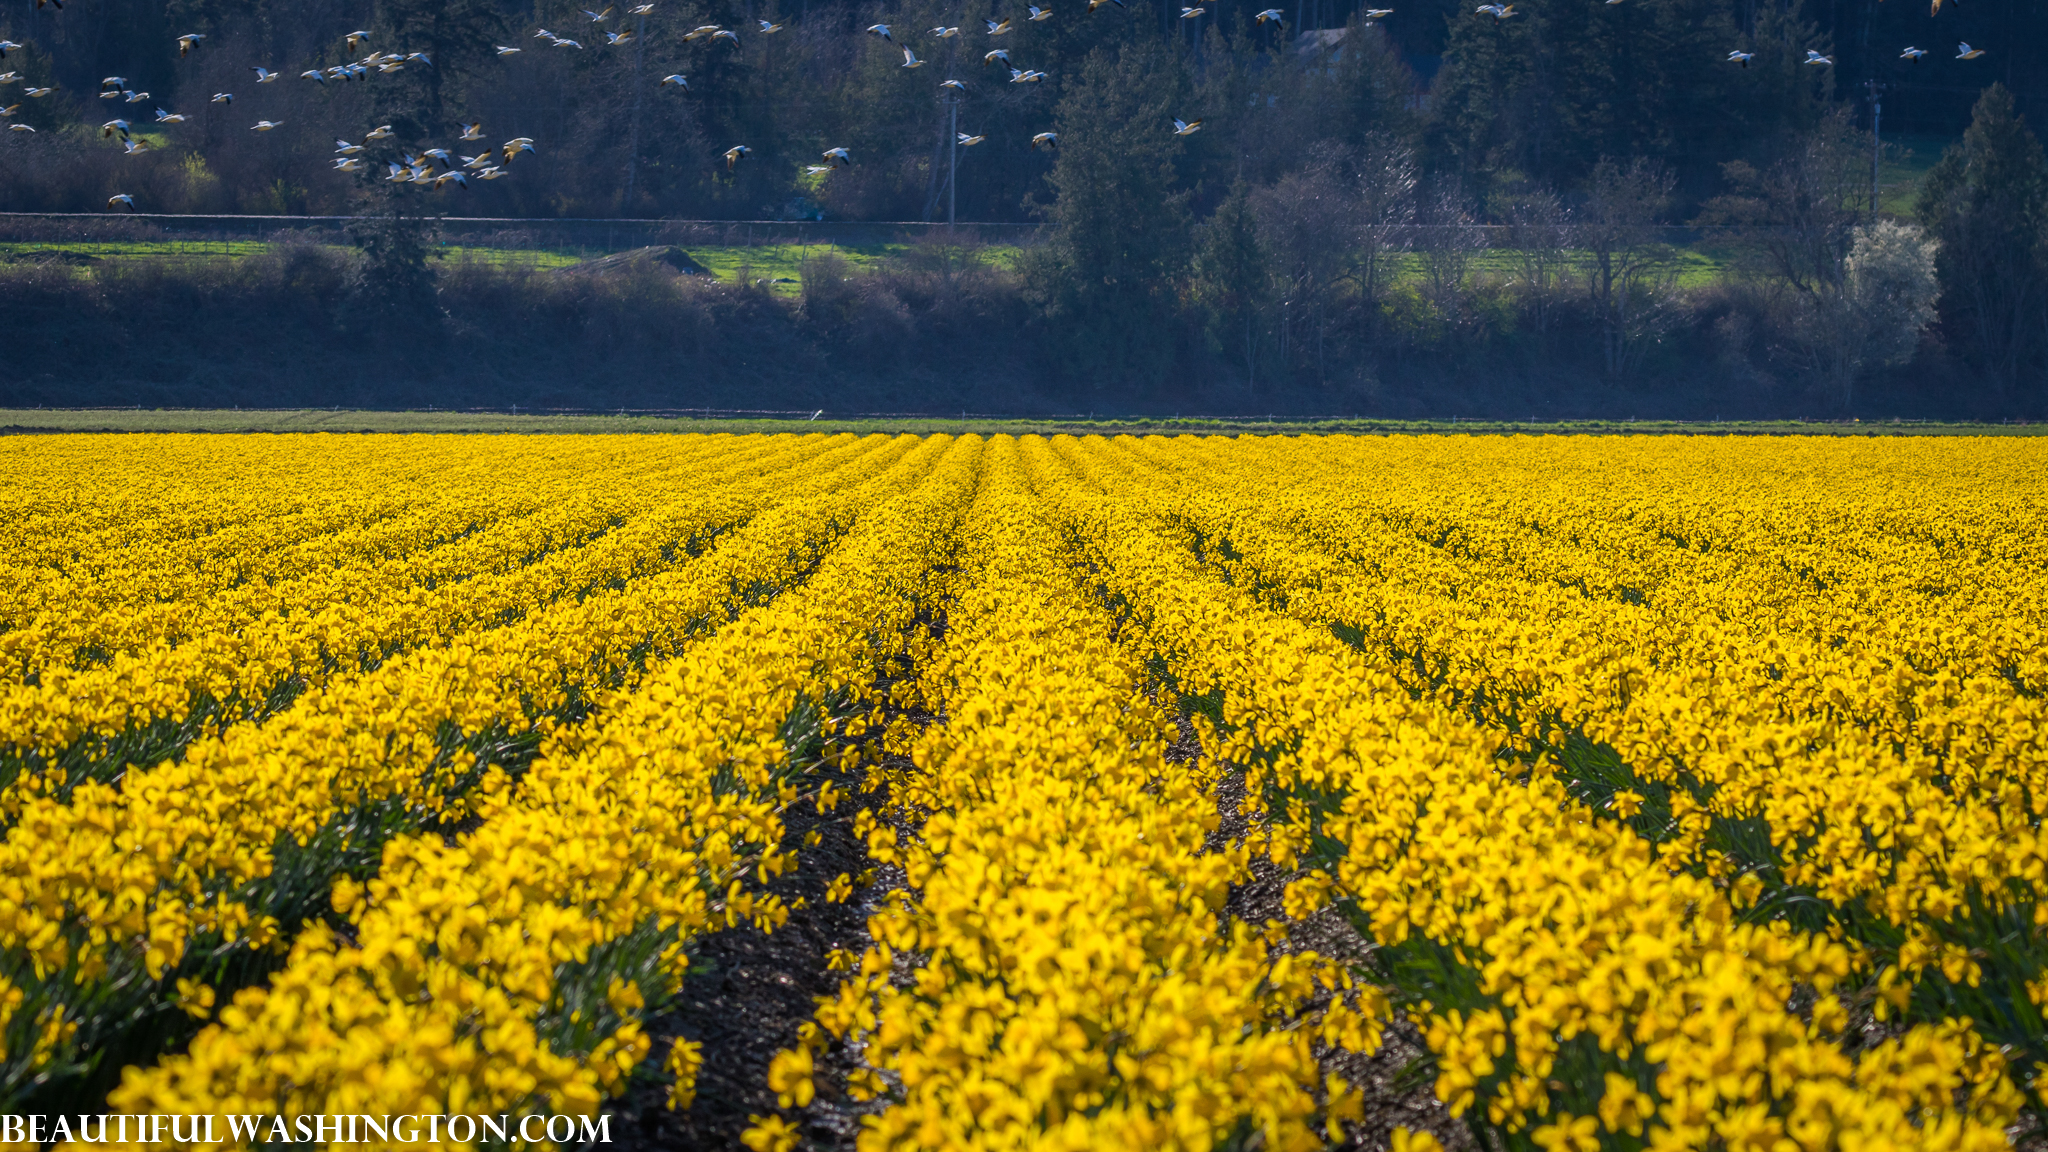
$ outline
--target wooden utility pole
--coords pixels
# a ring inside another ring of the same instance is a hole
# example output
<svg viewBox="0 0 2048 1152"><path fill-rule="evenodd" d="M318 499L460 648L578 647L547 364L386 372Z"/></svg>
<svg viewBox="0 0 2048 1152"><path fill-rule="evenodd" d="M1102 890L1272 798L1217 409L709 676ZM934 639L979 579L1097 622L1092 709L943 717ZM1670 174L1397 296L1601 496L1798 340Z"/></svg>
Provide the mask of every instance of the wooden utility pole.
<svg viewBox="0 0 2048 1152"><path fill-rule="evenodd" d="M641 120L642 92L641 72L644 55L646 15L641 13L636 24L635 35L635 56L630 82L633 89L633 100L630 123L626 179L620 203L620 213L630 212L635 191Z"/></svg>
<svg viewBox="0 0 2048 1152"><path fill-rule="evenodd" d="M949 97L947 102L949 109L949 128L948 221L949 233L953 230L956 219L957 189L957 165L958 149L957 110L959 103L957 97Z"/></svg>

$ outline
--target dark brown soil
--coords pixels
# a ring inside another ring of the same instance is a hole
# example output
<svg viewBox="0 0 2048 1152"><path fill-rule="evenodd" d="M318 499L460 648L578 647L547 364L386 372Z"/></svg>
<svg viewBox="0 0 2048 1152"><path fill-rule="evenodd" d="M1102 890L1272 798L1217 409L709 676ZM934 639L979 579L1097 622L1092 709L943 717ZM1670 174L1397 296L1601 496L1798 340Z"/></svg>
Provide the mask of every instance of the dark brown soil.
<svg viewBox="0 0 2048 1152"><path fill-rule="evenodd" d="M1346 1139L1331 1148L1386 1150L1395 1127L1432 1133L1450 1152L1476 1152L1478 1147L1467 1125L1452 1116L1434 1093L1432 1076L1416 1076L1416 1065L1427 1053L1418 1029L1404 1018L1388 1022L1381 1048L1370 1057L1317 1044L1316 1054L1322 1073L1336 1075L1365 1092L1366 1102L1363 1122L1346 1124ZM1288 949L1314 952L1344 962L1361 982L1374 980L1370 959L1374 947L1334 908L1325 908L1304 919L1290 921L1283 911L1282 893L1293 876L1267 860L1254 858L1252 882L1234 888L1224 914L1254 925L1278 920L1289 922ZM1226 773L1218 787L1218 810L1222 823L1209 840L1212 849L1245 835L1251 828L1243 809L1245 791L1242 771ZM1184 722L1174 756L1192 756L1200 751L1192 727Z"/></svg>
<svg viewBox="0 0 2048 1152"><path fill-rule="evenodd" d="M837 813L821 817L807 801L788 812L786 846L798 849L798 866L768 887L786 901L806 900L774 934L745 926L705 936L691 951L693 970L678 1001L648 1022L656 1044L647 1064L658 1068L678 1035L704 1046L695 1105L680 1113L666 1107L666 1084L652 1077L631 1089L615 1111L614 1145L629 1150L736 1149L753 1118L779 1111L803 1129L802 1149L823 1151L853 1148L862 1117L884 1103L857 1104L845 1092L846 1077L857 1066L858 1053L836 1043L819 1056L816 1099L806 1108L779 1109L766 1080L773 1054L795 1044L798 1028L812 1019L818 997L835 994L842 974L828 969L829 952L840 948L857 955L869 945L865 920L888 893L902 886L902 872L892 866L875 869L874 882L844 904L828 904L823 897L831 879L875 867L852 830L852 818L863 807L880 808L882 797L855 795L860 803L842 802ZM1452 1152L1477 1150L1472 1134L1435 1099L1429 1076L1415 1077L1410 1067L1426 1053L1414 1026L1402 1019L1389 1025L1383 1047L1371 1057L1317 1047L1321 1068L1365 1089L1368 1100L1364 1122L1348 1125L1342 1149L1385 1149L1395 1126L1431 1132ZM1333 908L1290 924L1289 946L1344 960L1361 979L1371 979L1370 944ZM1234 889L1223 914L1253 923L1285 919L1280 895L1291 876L1259 859L1252 881ZM1247 833L1241 772L1224 776L1216 797L1222 824L1209 840L1211 850ZM1193 729L1185 722L1167 757L1181 762L1201 754ZM813 829L821 835L817 846L800 847ZM842 787L859 782L841 775Z"/></svg>
<svg viewBox="0 0 2048 1152"><path fill-rule="evenodd" d="M668 1109L665 1082L639 1083L619 1104L613 1146L631 1150L735 1150L752 1117L776 1111L776 1095L767 1088L768 1066L775 1053L795 1044L798 1028L813 1018L817 998L835 993L841 973L828 970L828 954L836 948L859 954L867 945L866 908L858 898L837 904L825 901L826 888L841 872L857 875L870 866L865 849L850 827L858 807L842 800L837 812L823 817L805 800L786 814L785 848L799 848L797 868L767 886L786 902L807 901L773 934L746 925L701 937L690 951L692 969L678 1001L648 1022L655 1044L647 1065L662 1067L676 1036L686 1037L704 1046L695 1102L686 1112ZM851 1147L856 1127L848 1124L814 1126L806 1145L820 1149ZM821 1068L820 1085L843 1084L847 1069ZM815 829L822 836L817 846L801 847L805 835Z"/></svg>

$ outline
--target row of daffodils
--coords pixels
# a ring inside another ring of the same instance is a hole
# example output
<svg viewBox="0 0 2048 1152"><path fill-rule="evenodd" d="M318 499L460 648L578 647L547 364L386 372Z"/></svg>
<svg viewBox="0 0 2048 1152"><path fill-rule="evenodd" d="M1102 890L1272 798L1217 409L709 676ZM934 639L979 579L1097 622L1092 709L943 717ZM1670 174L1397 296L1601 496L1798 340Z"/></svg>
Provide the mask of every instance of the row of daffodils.
<svg viewBox="0 0 2048 1152"><path fill-rule="evenodd" d="M1365 1139L1419 1152L1456 1127L1501 1150L2004 1148L2048 1114L2048 702L2048 536L2038 526L2046 452L2028 439L944 438L817 436L603 438L54 438L0 443L0 1111L271 1115L602 1114L649 1079L689 1109L705 1051L661 1029L707 932L780 928L793 912L767 885L799 865L791 805L850 822L871 865L829 885L868 908L866 949L835 954L838 988L773 1059L749 1147L800 1148L820 1096L851 1100L863 1149L1320 1147ZM1387 1086L1344 1079L1394 1028L1423 1052L1405 1074L1443 1105L1435 1136L1386 1123ZM1304 948L1334 921L1357 935L1340 957ZM1277 909L1239 895L1284 884Z"/></svg>

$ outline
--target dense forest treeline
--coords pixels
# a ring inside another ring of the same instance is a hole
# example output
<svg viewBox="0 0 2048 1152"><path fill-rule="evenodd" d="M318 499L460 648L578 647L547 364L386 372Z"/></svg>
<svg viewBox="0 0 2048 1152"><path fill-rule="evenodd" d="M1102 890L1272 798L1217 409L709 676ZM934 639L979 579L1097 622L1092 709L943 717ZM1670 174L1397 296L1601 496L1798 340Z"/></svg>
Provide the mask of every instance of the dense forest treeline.
<svg viewBox="0 0 2048 1152"><path fill-rule="evenodd" d="M1159 0L1088 10L1082 0L1053 4L1053 18L1033 23L1013 0L661 0L650 14L589 22L578 0L80 0L61 10L18 2L0 14L0 37L25 45L0 65L22 79L0 95L37 134L0 133L0 203L10 210L96 210L117 190L136 195L143 211L346 213L377 191L378 170L352 179L330 171L335 137L356 142L379 122L396 131L376 156L454 142L461 123L481 119L492 139L533 137L538 154L461 199L462 215L776 218L801 197L835 218L941 220L952 136L940 78L964 79L957 126L988 139L962 154L956 190L959 219L1024 220L1049 198L1056 157L1029 145L1036 132L1164 131L1166 120L1119 126L1091 120L1083 80L1089 58L1136 47L1157 53L1147 115L1204 120L1171 154L1176 184L1205 216L1238 178L1260 186L1302 166L1320 146L1356 147L1374 132L1410 141L1425 171L1454 173L1483 210L1490 195L1527 180L1573 194L1599 158L1651 158L1676 171L1679 215L1722 188L1727 161L1761 162L1843 99L1866 129L1865 80L1885 82L1889 128L1953 138L1985 85L2003 82L2026 114L2048 85L2048 8L1977 0L1929 16L1923 3L1847 0L1531 0L1505 22L1472 12L1467 0L1385 0L1395 12L1367 27L1352 0L1294 0L1284 27L1253 22L1255 5L1217 2L1193 20ZM310 82L300 71L348 62L345 33L372 32L358 52L425 52L430 61L356 81ZM157 106L191 118L158 134L156 155L128 156L92 129L116 114L147 128ZM836 145L852 150L854 167L806 182L799 169ZM995 47L1046 79L1018 85L981 57ZM906 71L897 46L860 31L881 20L930 64ZM134 104L96 98L110 74L150 99ZM682 38L708 22L735 28L739 41ZM738 143L754 152L729 175L721 153ZM982 17L1015 18L1011 33L986 36ZM560 49L533 34L543 27L584 45ZM1988 51L1979 60L1952 59L1962 39ZM208 37L182 58L174 38L188 32ZM1802 64L1809 48L1833 56L1832 67ZM604 31L637 31L626 45L606 46ZM1916 63L1897 56L1909 44L1930 50ZM1744 68L1725 59L1737 47L1755 54ZM766 36L752 22L765 17L786 26ZM960 37L931 38L933 26L959 26ZM43 84L56 90L41 100L16 95ZM431 210L446 198L404 190ZM282 123L275 132L248 131L258 118ZM259 86L253 66L284 74ZM680 72L689 91L659 82Z"/></svg>
<svg viewBox="0 0 2048 1152"><path fill-rule="evenodd" d="M74 0L61 11L19 3L0 18L25 131L0 133L0 211L99 211L117 191L146 211L362 214L353 251L291 243L235 267L0 268L0 304L29 325L0 362L0 403L610 403L1005 411L1195 409L1417 415L2028 415L2048 409L2048 171L2023 113L2044 85L2043 13L1979 2L1941 12L1871 0L1530 0L1504 21L1446 0L1404 4L1375 22L1347 0L1296 0L1282 25L1224 3L1182 20L1178 5L1059 3L1037 23L1003 0L687 0L591 23L575 4L455 0ZM746 285L678 281L657 264L577 277L428 260L434 215L943 221L951 206L960 218L1050 225L1013 263L938 242L873 273L816 261L793 302ZM1865 78L1884 82L1886 126L1956 136L1907 212L1876 211ZM467 190L385 182L383 163L455 138L474 119L488 141L530 136L536 148ZM425 54L393 72L317 83L297 73L348 62L342 34L361 29L369 50ZM1687 278L1660 225L1709 229L1720 271ZM334 144L382 125L364 173L333 171ZM97 128L115 114L155 146L135 156ZM1018 84L981 55L995 46L1045 80ZM900 48L861 30L880 20L929 63L905 70ZM403 334L411 353L378 361L346 353ZM833 146L850 150L852 166L805 173ZM98 98L109 74L147 99ZM736 30L738 42L684 36L714 22ZM1006 36L981 32L982 16L1015 18ZM1989 50L1981 59L1953 60L1959 38ZM157 106L190 119L153 127ZM176 36L207 37L181 58ZM955 148L953 127L984 141Z"/></svg>

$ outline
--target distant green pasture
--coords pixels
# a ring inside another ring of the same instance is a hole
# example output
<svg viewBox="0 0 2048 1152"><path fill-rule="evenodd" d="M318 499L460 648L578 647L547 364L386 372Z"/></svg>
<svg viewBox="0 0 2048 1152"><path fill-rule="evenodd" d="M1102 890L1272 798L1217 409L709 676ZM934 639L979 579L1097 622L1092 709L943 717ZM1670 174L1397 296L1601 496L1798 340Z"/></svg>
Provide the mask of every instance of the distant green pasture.
<svg viewBox="0 0 2048 1152"><path fill-rule="evenodd" d="M1667 270L1675 273L1677 284L1682 287L1700 287L1712 282L1728 263L1727 254L1709 248L1673 248L1668 254ZM1521 274L1523 256L1519 250L1493 248L1475 251L1469 254L1467 269L1469 275L1507 281ZM1394 281L1416 281L1424 277L1424 255L1415 252L1391 253L1386 259ZM1588 253L1581 251L1566 251L1565 256L1571 264L1582 267Z"/></svg>
<svg viewBox="0 0 2048 1152"><path fill-rule="evenodd" d="M793 293L799 291L802 266L808 260L830 254L838 256L855 270L869 270L914 251L914 244L884 242L863 244L815 243L811 244L693 245L685 250L720 280L766 279L774 292ZM0 263L36 253L61 253L102 259L231 260L262 254L270 245L260 240L160 240L154 241L0 242ZM569 247L545 248L503 248L450 244L432 248L435 258L478 261L498 265L528 265L542 269L562 268L608 254L604 249ZM1020 250L1012 245L979 249L980 258L1010 267Z"/></svg>
<svg viewBox="0 0 2048 1152"><path fill-rule="evenodd" d="M772 291L788 294L798 293L804 263L828 255L837 256L855 271L871 270L913 254L918 246L899 242L867 243L774 243L750 245L691 245L685 250L720 281L765 280ZM144 241L0 242L0 265L39 253L61 253L105 260L237 260L264 253L270 245L262 240L156 240ZM573 247L509 248L452 244L433 247L435 258L550 269L561 268L607 254L605 250ZM1671 249L1669 266L1681 287L1709 284L1726 266L1726 254L1703 248ZM1521 253L1505 249L1483 249L1469 254L1468 271L1472 276L1505 280L1520 274ZM1424 265L1422 255L1407 251L1386 258L1394 281L1413 281L1422 278ZM1012 267L1022 249L1015 246L988 246L976 250L979 258L1004 267ZM1586 255L1575 251L1568 254L1575 263Z"/></svg>
<svg viewBox="0 0 2048 1152"><path fill-rule="evenodd" d="M1904 135L1889 138L1886 142L1879 172L1880 191L1879 200L1881 211L1909 218L1914 212L1921 182L1949 145L1957 141L1950 138L1934 135Z"/></svg>

